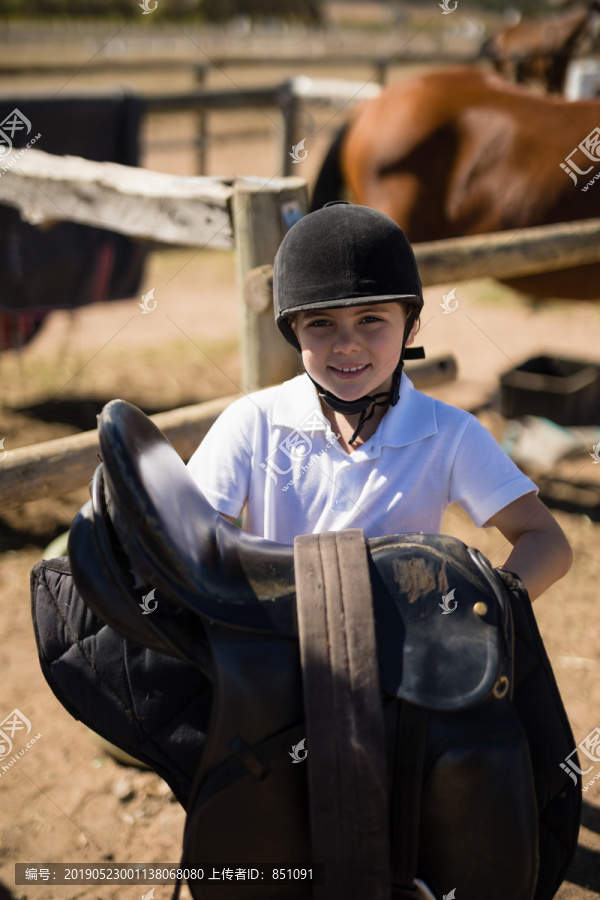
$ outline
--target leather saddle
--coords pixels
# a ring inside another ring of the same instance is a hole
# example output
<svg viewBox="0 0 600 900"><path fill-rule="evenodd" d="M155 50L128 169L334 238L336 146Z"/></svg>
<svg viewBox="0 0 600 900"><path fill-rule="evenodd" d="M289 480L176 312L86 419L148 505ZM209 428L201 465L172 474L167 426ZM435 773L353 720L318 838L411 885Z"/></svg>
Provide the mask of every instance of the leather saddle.
<svg viewBox="0 0 600 900"><path fill-rule="evenodd" d="M118 399L106 405L98 421L102 463L92 479L90 500L74 519L68 543L75 590L88 609L133 647L146 647L159 659L209 680L212 692L210 718L189 794L182 863L186 868L239 866L312 873L298 880L243 886L245 898L360 900L441 899L454 889L459 900L549 900L559 887L577 845L581 792L559 765L576 746L525 590L514 575L496 572L481 553L448 536L413 534L366 540L358 530L297 538L295 547L275 544L237 529L210 507L167 439L139 409ZM239 884L189 879L193 897L238 898ZM42 628L42 602L38 597L33 616L44 672L55 690ZM64 677L58 697L77 716L77 706L64 693ZM176 700L165 681L162 700L164 706ZM169 755L155 769L168 779ZM449 593L456 599L452 614L444 614ZM120 746L118 723L109 738ZM154 597L155 609L148 613L147 595Z"/></svg>

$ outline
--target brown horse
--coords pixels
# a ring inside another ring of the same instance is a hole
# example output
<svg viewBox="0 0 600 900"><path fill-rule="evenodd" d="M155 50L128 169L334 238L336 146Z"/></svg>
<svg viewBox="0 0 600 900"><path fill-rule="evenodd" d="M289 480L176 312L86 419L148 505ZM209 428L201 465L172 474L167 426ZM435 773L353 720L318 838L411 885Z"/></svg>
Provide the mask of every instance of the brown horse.
<svg viewBox="0 0 600 900"><path fill-rule="evenodd" d="M418 242L596 217L600 216L600 183L592 182L597 172L600 180L600 100L567 102L560 98L541 95L539 91L506 83L496 75L485 74L473 68L461 67L431 73L403 83L390 85L377 97L359 108L333 141L318 178L312 202L313 209L339 197L345 186L356 203L380 209L400 224L411 241ZM514 288L530 295L588 299L600 298L600 264L505 281Z"/></svg>
<svg viewBox="0 0 600 900"><path fill-rule="evenodd" d="M482 45L480 53L482 58L491 60L497 72L509 80L521 83L531 80L540 80L548 91L563 93L567 67L574 53L580 50L586 39L592 38L592 24L600 6L595 0L587 6L578 5L560 13L542 20L524 20L497 33Z"/></svg>

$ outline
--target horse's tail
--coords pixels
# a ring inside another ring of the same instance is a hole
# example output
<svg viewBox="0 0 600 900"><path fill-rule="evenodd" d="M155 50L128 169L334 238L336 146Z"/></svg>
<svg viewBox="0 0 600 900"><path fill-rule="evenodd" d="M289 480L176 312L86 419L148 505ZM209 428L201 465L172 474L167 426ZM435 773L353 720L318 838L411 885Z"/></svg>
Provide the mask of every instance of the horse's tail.
<svg viewBox="0 0 600 900"><path fill-rule="evenodd" d="M344 187L344 181L340 165L340 149L350 122L346 122L337 132L325 157L316 181L311 204L311 212L321 208L326 202L339 199Z"/></svg>

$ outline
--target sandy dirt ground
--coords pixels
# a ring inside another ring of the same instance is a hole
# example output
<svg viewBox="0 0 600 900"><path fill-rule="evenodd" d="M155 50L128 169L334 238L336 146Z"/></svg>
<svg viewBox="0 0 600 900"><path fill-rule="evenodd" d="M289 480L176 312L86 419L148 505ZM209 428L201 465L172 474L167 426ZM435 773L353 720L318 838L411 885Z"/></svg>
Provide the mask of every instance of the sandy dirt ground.
<svg viewBox="0 0 600 900"><path fill-rule="evenodd" d="M5 773L0 767L0 900L54 900L140 898L145 888L14 886L14 862L67 862L82 865L143 862L177 864L185 815L158 775L116 763L83 725L73 720L55 699L40 672L29 609L29 572L50 540L65 531L75 513L88 497L86 488L74 492L0 512L0 595L4 637L0 651L3 690L0 721L17 708L30 720L36 741ZM168 250L151 256L140 294L154 287L159 306L151 315L140 315L139 298L52 315L43 331L25 350L0 357L0 434L7 450L94 427L97 412L107 400L121 396L151 413L240 390L238 298L233 253ZM506 427L496 404L499 374L540 351L599 360L600 304L568 303L527 304L491 281L428 288L420 335L429 356L453 352L459 364L458 379L430 391L444 401L475 411L500 440ZM590 456L591 444L572 458L543 471L546 499L573 546L575 561L569 574L537 600L534 607L577 741L600 725L600 632L597 593L600 580L600 472ZM584 813L577 856L557 896L562 900L589 900L600 896L600 780L584 794ZM244 138L240 145L217 141L209 154L209 174L272 174L279 166L280 150L271 126L262 136ZM477 529L459 508L448 510L443 530L479 548L498 566L508 555L507 543L495 529ZM145 164L164 171L193 172L194 154L184 148L181 153L147 152ZM312 180L326 144L325 128L299 173ZM440 309L443 294L456 287L457 309L449 316ZM316 133L324 122L322 112L306 120ZM171 888L158 887L154 898L169 898ZM189 134L189 123L182 117L181 134ZM153 120L147 130L160 132L160 122ZM15 750L26 746L17 736ZM246 127L242 115L234 127ZM180 125L171 120L172 136ZM216 131L223 121L214 115ZM596 763L589 777L600 771Z"/></svg>

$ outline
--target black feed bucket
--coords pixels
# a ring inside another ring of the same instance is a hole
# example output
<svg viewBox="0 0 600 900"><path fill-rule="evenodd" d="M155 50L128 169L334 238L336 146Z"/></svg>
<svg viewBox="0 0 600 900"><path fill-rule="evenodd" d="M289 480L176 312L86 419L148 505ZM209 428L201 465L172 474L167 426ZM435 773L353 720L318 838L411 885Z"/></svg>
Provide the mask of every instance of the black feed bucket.
<svg viewBox="0 0 600 900"><path fill-rule="evenodd" d="M600 364L545 355L535 357L504 373L500 379L500 412L506 418L516 418L527 415L545 417L560 425L600 425Z"/></svg>

